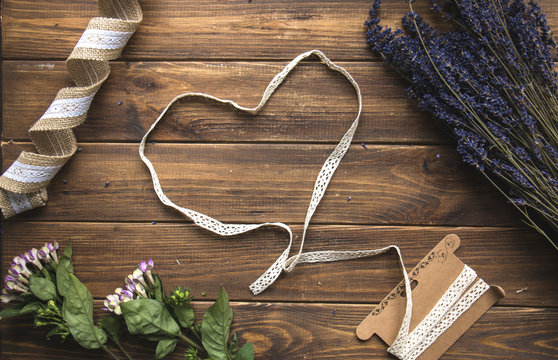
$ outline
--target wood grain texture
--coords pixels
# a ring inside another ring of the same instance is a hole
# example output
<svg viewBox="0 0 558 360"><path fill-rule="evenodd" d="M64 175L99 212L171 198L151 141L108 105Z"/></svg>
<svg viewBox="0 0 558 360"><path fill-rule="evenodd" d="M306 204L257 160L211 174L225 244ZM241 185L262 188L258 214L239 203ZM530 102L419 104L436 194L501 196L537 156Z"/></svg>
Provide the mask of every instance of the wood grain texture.
<svg viewBox="0 0 558 360"><path fill-rule="evenodd" d="M452 146L410 146L382 145L363 147L354 144L344 158L314 216L313 223L406 224L500 226L518 226L522 223L511 207L470 168L459 160ZM333 145L279 144L157 144L147 147L147 153L157 170L165 192L174 202L228 222L257 222L278 221L290 223L303 223L316 176L323 162L333 149ZM110 144L82 144L83 148L58 175L51 185L48 206L28 213L15 219L82 221L183 221L182 215L160 203L153 190L149 172L138 156L138 145ZM8 144L3 147L3 166L10 165L24 147ZM110 186L104 187L108 179Z"/></svg>
<svg viewBox="0 0 558 360"><path fill-rule="evenodd" d="M274 360L331 359L394 359L386 351L386 345L375 337L365 342L359 341L354 334L355 327L370 311L371 305L323 304L241 303L233 303L234 317L233 329L238 332L240 344L250 341L254 344L256 359ZM558 309L542 309L497 307L491 309L460 338L440 359L444 360L483 359L534 359L557 359L558 328L551 326L558 321ZM41 359L104 359L102 352L85 351L74 345L62 345L44 340L44 331L15 320L1 322L0 329L4 339L0 354L3 360L35 358L37 353L41 353ZM135 342L127 345L134 359L154 359L154 345ZM184 346L178 346L177 351L166 359L183 359ZM204 311L208 304L194 303L195 312ZM102 305L97 301L97 309Z"/></svg>
<svg viewBox="0 0 558 360"><path fill-rule="evenodd" d="M363 25L372 2L368 0L344 1L255 0L250 2L246 0L209 0L198 2L175 0L143 0L141 3L145 18L124 51L123 57L130 60L161 59L290 59L303 50L320 49L334 59L368 59L372 57L365 40L365 29ZM64 0L3 0L3 50L5 59L65 59L79 38L90 17L97 15L95 0L83 0L68 2ZM407 3L391 0L384 5L383 16L385 25L397 25L401 16L409 10ZM558 8L551 0L543 0L543 7L553 20ZM428 2L418 2L415 7L429 19Z"/></svg>
<svg viewBox="0 0 558 360"><path fill-rule="evenodd" d="M290 59L303 49L319 48L334 59L379 59L369 51L365 39L365 23L372 0L342 1L255 0L250 2L246 0L207 0L202 3L173 0L145 0L141 2L144 13L144 21L124 51L123 57L130 60L159 59ZM83 0L68 2L64 0L3 0L3 50L5 59L65 59L79 38L90 17L97 15L95 0ZM401 15L409 11L407 3L397 0L386 0L382 8L383 25L399 27ZM550 28L558 27L558 4L551 0L540 0L543 10L548 15ZM425 19L441 22L428 11L428 1L420 1L413 6Z"/></svg>
<svg viewBox="0 0 558 360"><path fill-rule="evenodd" d="M231 298L236 300L312 302L363 303L380 302L402 278L394 253L371 258L324 264L299 265L293 272L284 275L269 289L254 298L247 286L269 267L287 246L287 235L283 232L264 229L231 238L222 238L189 224L65 223L46 223L14 222L5 224L2 262L7 265L13 256L45 242L57 240L63 247L68 240L72 240L76 273L98 299L123 285L123 278L134 270L140 260L150 257L155 261L156 269L169 288L187 285L198 295L204 290L210 298L214 298L221 284L226 285ZM558 282L558 255L544 240L528 229L505 228L393 227L312 225L309 231L305 251L375 249L398 243L408 269L414 267L446 234L457 233L463 241L456 255L489 283L500 285L508 292L500 304L528 306L558 306L558 288L549 285ZM292 228L297 236L301 231L301 225ZM526 286L528 290L518 294L514 292ZM211 272L207 271L207 264L211 264Z"/></svg>
<svg viewBox="0 0 558 360"><path fill-rule="evenodd" d="M342 75L327 69L324 65L315 62L301 64L287 79L258 117L199 100L176 104L166 118L164 126L152 138L157 141L182 141L337 142L353 121L358 108L354 89ZM257 106L268 83L287 61L279 63L245 62L152 62L130 63L116 62L111 64L113 72L95 99L84 124L75 130L79 141L131 141L138 142L160 112L173 97L184 92L203 92L222 98L234 100L244 106ZM364 107L355 141L369 143L447 143L451 141L436 129L430 117L418 110L416 104L408 99L404 89L406 85L391 68L383 64L373 63L339 63L348 70L361 86ZM29 140L27 132L34 122L42 115L59 88L68 85L68 78L63 62L5 61L3 65L3 139Z"/></svg>
<svg viewBox="0 0 558 360"><path fill-rule="evenodd" d="M286 233L265 229L239 236L223 239L198 228L157 201L148 172L137 154L139 139L167 102L181 92L203 92L255 106L269 80L295 55L316 48L347 69L362 86L364 110L358 132L310 226L305 251L379 248L393 243L400 246L408 269L413 266L445 235L456 232L463 240L457 255L489 283L504 287L508 296L490 310L440 359L558 359L558 254L537 233L523 225L515 212L475 171L462 163L451 141L404 94L406 83L367 48L363 26L372 0L339 1L293 0L140 0L146 17L124 51L122 60L112 63L113 73L95 100L86 123L75 131L83 149L66 165L50 186L48 206L2 223L1 268L3 276L12 257L46 241L73 242L76 273L95 295L96 318L100 318L101 298L114 290L142 259L152 257L167 289L185 285L192 287L197 311L204 311L225 284L236 312L234 326L242 342L253 341L257 360L393 359L378 338L360 343L353 334L356 326L401 278L394 254L336 263L300 265L255 298L247 288L287 246ZM202 101L177 104L152 138L156 143L148 147L168 196L178 203L228 222L282 221L294 227L296 249L314 180L323 162L352 121L357 105L353 91L345 79L314 61L302 64L284 84L259 116L251 117ZM97 15L96 0L2 0L2 169L6 169L23 149L32 149L26 130L41 116L59 88L70 84L63 64L91 17ZM34 328L29 320L0 320L0 359L103 359L104 354L44 340L45 329ZM383 0L383 24L394 26L408 9L404 0ZM135 359L154 359L154 347L134 340L129 347ZM552 28L558 28L558 1L539 0ZM412 5L429 20L448 28L429 14L427 0ZM181 350L168 359L184 359Z"/></svg>

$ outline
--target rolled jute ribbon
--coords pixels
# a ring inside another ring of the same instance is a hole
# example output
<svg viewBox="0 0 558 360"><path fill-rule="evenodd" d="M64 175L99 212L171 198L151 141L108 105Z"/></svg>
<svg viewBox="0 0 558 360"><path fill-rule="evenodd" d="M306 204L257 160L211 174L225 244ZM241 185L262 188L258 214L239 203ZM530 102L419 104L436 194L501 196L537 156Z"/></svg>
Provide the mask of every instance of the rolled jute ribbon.
<svg viewBox="0 0 558 360"><path fill-rule="evenodd" d="M77 150L77 143L73 129L83 123L86 118L87 112L96 93L109 75L110 69L108 61L118 58L127 42L134 33L142 19L142 10L137 0L98 0L99 17L93 17L66 62L66 68L76 86L62 88L44 114L29 130L29 135L38 152L23 151L16 160L0 177L0 207L3 217L7 218L31 209L44 206L47 200L46 187L61 168Z"/></svg>

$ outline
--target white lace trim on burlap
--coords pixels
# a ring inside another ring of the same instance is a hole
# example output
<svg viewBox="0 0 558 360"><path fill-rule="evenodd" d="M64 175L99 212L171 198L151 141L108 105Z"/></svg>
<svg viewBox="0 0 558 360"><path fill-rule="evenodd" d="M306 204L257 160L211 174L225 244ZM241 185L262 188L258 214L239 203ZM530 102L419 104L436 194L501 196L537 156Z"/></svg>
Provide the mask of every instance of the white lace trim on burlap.
<svg viewBox="0 0 558 360"><path fill-rule="evenodd" d="M38 183L47 182L51 180L56 174L61 167L62 166L41 166L33 165L22 163L16 160L5 172L3 175L8 178L15 181L21 182L34 183Z"/></svg>
<svg viewBox="0 0 558 360"><path fill-rule="evenodd" d="M123 48L134 32L125 32L96 29L86 29L75 47L80 48L103 49L108 50Z"/></svg>
<svg viewBox="0 0 558 360"><path fill-rule="evenodd" d="M11 205L16 214L20 214L21 213L29 210L32 209L32 206L28 199L26 194L22 193L16 193L8 191L6 193L10 202Z"/></svg>
<svg viewBox="0 0 558 360"><path fill-rule="evenodd" d="M16 164L0 177L0 213L6 218L21 212L22 209L29 209L45 206L47 198L46 186L53 176L51 169L58 169L69 160L78 148L73 129L81 124L85 119L95 93L107 78L110 72L108 61L116 58L141 21L143 16L138 0L98 0L99 17L92 18L66 63L66 68L74 84L59 90L54 100L38 121L32 127L29 134L38 153L24 151L20 156L26 163L39 166L39 168L30 167L27 173L22 172L24 167ZM7 193L27 194L25 199L9 201L15 197ZM26 201L32 205L28 207Z"/></svg>
<svg viewBox="0 0 558 360"><path fill-rule="evenodd" d="M88 96L79 98L58 99L53 101L49 107L40 119L54 119L75 117L83 115L87 112L95 95L95 93Z"/></svg>

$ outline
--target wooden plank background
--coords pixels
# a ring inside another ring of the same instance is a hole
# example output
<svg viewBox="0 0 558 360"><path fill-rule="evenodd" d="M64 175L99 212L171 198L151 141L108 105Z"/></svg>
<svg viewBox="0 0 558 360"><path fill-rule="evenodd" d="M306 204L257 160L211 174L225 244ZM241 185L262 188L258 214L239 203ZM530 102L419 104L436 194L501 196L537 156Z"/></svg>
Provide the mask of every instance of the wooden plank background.
<svg viewBox="0 0 558 360"><path fill-rule="evenodd" d="M309 230L306 250L379 248L393 243L401 247L407 268L414 266L447 233L457 233L463 240L457 255L489 283L500 284L508 295L476 323L441 359L557 359L558 355L558 253L535 232L524 225L513 209L474 171L461 162L453 144L405 94L406 83L366 48L363 24L372 1L220 0L141 0L145 20L124 51L122 59L112 63L113 73L97 96L85 124L75 130L82 150L68 163L49 186L49 205L5 222L2 231L2 272L14 255L46 241L73 242L77 273L96 298L96 316L100 316L101 299L115 288L140 260L151 256L167 287L190 285L200 312L213 301L221 284L226 286L235 310L234 328L242 342L253 341L257 359L390 359L380 339L359 342L353 329L400 279L394 254L346 262L299 266L259 296L253 297L247 288L279 255L286 245L285 233L266 229L224 240L197 228L157 201L148 172L136 153L139 140L165 104L179 93L193 91L229 98L249 107L256 105L269 80L294 56L315 47L346 68L362 87L364 105L362 119L353 144L334 177ZM168 196L177 203L229 222L283 221L299 235L317 171L356 115L357 101L347 81L315 61L307 61L287 79L260 115L252 117L203 101L177 104L153 136L147 153L154 162ZM26 131L40 117L60 87L70 84L63 63L96 10L95 0L3 0L2 5L2 169L7 168L22 149L33 149ZM44 329L32 327L30 319L0 321L0 359L59 359L99 359L102 354L44 340ZM403 0L383 1L384 24L395 25L408 7ZM552 29L558 29L558 2L540 0ZM135 359L153 359L153 346L130 342ZM428 15L428 1L420 0L414 6L420 12ZM426 15L442 28L447 25ZM178 350L171 359L183 358Z"/></svg>

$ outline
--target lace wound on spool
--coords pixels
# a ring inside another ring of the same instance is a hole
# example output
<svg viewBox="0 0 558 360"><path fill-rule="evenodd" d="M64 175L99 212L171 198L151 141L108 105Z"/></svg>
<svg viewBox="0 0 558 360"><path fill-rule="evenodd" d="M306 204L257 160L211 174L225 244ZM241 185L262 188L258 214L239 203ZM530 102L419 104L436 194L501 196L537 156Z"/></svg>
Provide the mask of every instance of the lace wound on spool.
<svg viewBox="0 0 558 360"><path fill-rule="evenodd" d="M376 334L390 346L387 351L402 360L428 359L435 360L440 356L479 318L505 294L499 286L489 286L468 266L464 264L453 252L459 247L460 239L455 235L448 235L412 270L398 286L391 291L361 323L356 330L357 337L363 341ZM406 289L407 278L416 285L410 294Z"/></svg>

